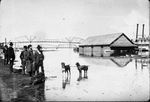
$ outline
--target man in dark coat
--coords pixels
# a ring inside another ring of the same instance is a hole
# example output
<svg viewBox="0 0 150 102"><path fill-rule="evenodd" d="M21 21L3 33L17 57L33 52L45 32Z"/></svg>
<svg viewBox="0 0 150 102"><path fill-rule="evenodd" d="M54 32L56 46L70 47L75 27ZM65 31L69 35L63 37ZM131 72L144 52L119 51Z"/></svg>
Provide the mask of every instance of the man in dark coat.
<svg viewBox="0 0 150 102"><path fill-rule="evenodd" d="M28 51L27 49L28 54L26 62L26 68L27 72L31 77L33 73L32 74L33 66L33 54L32 45L28 45Z"/></svg>
<svg viewBox="0 0 150 102"><path fill-rule="evenodd" d="M39 73L39 69L41 66L41 70L44 75L44 68L43 64L44 56L42 49L42 48L39 44L37 47L37 51L35 53L35 68L36 66L35 70L37 73L38 75Z"/></svg>
<svg viewBox="0 0 150 102"><path fill-rule="evenodd" d="M10 45L8 49L8 59L9 63L10 67L9 65L10 71L10 73L13 72L13 66L15 58L15 55L13 47L13 43L11 41L10 44L8 45Z"/></svg>
<svg viewBox="0 0 150 102"><path fill-rule="evenodd" d="M24 46L24 50L21 52L20 56L22 67L22 73L25 74L26 62L29 55L27 50L27 46Z"/></svg>

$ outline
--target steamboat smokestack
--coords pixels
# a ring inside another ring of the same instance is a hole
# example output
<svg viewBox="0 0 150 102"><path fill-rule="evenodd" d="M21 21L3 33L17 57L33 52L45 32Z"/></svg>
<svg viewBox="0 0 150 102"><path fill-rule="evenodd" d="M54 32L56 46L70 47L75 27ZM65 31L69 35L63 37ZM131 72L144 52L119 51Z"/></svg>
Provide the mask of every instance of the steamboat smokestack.
<svg viewBox="0 0 150 102"><path fill-rule="evenodd" d="M144 27L145 25L143 23L142 34L142 39L144 39Z"/></svg>
<svg viewBox="0 0 150 102"><path fill-rule="evenodd" d="M7 45L7 39L5 37L5 45Z"/></svg>
<svg viewBox="0 0 150 102"><path fill-rule="evenodd" d="M138 39L138 30L139 24L137 24L136 33L136 43Z"/></svg>

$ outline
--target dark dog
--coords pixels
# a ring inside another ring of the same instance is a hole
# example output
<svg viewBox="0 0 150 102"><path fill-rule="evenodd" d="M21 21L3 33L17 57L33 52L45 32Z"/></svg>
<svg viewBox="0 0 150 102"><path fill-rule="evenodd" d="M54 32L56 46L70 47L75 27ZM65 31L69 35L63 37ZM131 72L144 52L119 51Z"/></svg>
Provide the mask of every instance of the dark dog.
<svg viewBox="0 0 150 102"><path fill-rule="evenodd" d="M69 72L71 75L70 69L70 65L65 65L64 61L63 63L62 61L61 65L65 72L66 73L68 74Z"/></svg>
<svg viewBox="0 0 150 102"><path fill-rule="evenodd" d="M82 69L84 72L84 77L87 78L87 76L88 66L86 65L80 65L78 61L76 64L76 65L78 69L80 75L82 76Z"/></svg>

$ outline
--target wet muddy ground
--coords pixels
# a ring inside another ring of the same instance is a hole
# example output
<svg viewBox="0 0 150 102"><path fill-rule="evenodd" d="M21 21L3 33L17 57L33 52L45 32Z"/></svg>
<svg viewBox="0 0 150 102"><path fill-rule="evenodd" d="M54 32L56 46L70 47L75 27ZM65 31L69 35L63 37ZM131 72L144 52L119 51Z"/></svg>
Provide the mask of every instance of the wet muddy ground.
<svg viewBox="0 0 150 102"><path fill-rule="evenodd" d="M0 68L0 102L42 102L45 100L40 97L43 97L44 94L41 92L44 92L44 83L37 85L32 85L30 84L31 80L31 77L27 76L29 75L24 75L16 73L14 73L10 74L9 71L8 66L5 66L1 63L3 62L1 59Z"/></svg>
<svg viewBox="0 0 150 102"><path fill-rule="evenodd" d="M150 64L149 66L150 59L146 58L139 58L121 57L95 58L80 56L76 53L71 50L73 49L61 49L57 51L44 52L45 58L44 63L46 80L45 83L35 86L28 86L28 80L30 80L30 77L17 74L13 75L1 76L1 80L3 80L4 85L0 86L1 87L0 94L1 92L0 98L4 100L4 99L8 100L9 99L15 101L24 100L41 102L46 101L147 101L150 96L150 90L149 86L150 82ZM76 62L80 62L78 63L89 66L88 74L88 78L80 77L77 69L75 65ZM62 73L61 62L65 62L66 64L70 64L71 68L71 75L69 76L65 75L65 73ZM17 69L20 64L20 62L15 62L15 66ZM20 61L19 60L18 56L16 60ZM11 98L6 98L9 96ZM4 95L5 90L6 94ZM15 53L19 56L19 54Z"/></svg>

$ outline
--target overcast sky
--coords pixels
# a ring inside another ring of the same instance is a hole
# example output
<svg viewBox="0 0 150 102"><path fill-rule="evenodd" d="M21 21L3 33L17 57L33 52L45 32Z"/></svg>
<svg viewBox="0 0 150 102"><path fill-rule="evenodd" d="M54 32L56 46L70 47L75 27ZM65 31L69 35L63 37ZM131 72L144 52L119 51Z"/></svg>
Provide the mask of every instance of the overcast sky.
<svg viewBox="0 0 150 102"><path fill-rule="evenodd" d="M88 36L101 35L105 34L123 32L131 38L135 38L136 26L138 22L140 25L139 32L141 35L142 24L145 24L145 32L148 36L148 11L148 0L2 0L0 7L0 39L3 40L6 36L10 41L10 39L14 40L21 38L21 36L28 35L28 36L32 35L36 35L43 39L45 38L50 39L63 38L68 37L75 36L83 38L87 38Z"/></svg>

